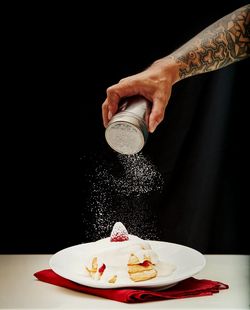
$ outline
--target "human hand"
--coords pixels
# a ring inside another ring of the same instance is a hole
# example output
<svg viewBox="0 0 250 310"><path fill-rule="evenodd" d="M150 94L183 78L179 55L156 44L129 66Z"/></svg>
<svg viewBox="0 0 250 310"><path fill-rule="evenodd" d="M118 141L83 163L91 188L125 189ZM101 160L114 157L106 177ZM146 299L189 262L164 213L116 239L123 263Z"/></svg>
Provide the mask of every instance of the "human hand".
<svg viewBox="0 0 250 310"><path fill-rule="evenodd" d="M117 111L119 102L124 97L129 97L135 95L141 95L152 102L152 109L149 118L149 131L152 133L163 119L164 118L165 110L171 94L172 86L178 79L177 68L177 64L171 59L168 58L157 61L144 71L140 73L130 76L121 80L116 84L107 89L107 97L102 106L102 113L104 126L107 127L108 122Z"/></svg>

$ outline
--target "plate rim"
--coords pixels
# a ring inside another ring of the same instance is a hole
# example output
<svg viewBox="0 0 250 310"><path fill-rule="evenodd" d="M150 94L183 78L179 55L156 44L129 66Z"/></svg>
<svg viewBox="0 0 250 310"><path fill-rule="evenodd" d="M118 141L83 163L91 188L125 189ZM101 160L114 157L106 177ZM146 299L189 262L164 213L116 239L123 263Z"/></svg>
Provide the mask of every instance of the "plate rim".
<svg viewBox="0 0 250 310"><path fill-rule="evenodd" d="M195 249L188 246L176 243L164 241L156 240L143 240L152 244L160 243L165 245L169 244L176 247L184 248L196 254L203 260L195 272L181 274L180 276L175 278L174 281L170 281L164 280L156 282L145 284L145 282L137 283L131 283L127 285L123 284L112 284L94 281L90 279L83 275L83 279L87 279L86 283L80 282L70 275L65 272L61 273L56 267L55 269L54 262L56 258L64 252L67 252L75 248L80 248L78 247L86 246L89 244L93 244L95 241L73 245L60 250L54 253L49 260L49 265L52 270L57 274L62 277L78 284L94 288L101 289L119 289L123 288L138 289L145 289L160 290L165 287L171 287L184 280L200 272L206 265L206 259L204 255L199 251ZM170 276L167 276L163 278L170 278Z"/></svg>

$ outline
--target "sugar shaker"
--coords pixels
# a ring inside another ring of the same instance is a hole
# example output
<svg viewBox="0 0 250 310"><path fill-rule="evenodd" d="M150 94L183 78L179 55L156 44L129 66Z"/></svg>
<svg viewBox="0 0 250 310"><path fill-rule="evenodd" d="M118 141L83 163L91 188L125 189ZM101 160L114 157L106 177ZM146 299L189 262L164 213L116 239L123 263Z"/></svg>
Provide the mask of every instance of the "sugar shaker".
<svg viewBox="0 0 250 310"><path fill-rule="evenodd" d="M105 132L105 136L106 140L110 147L119 153L129 155L137 153L142 149L146 142L148 137L148 126L149 116L151 109L151 102L144 97L138 95L130 97L123 98L119 106L118 111L111 119L109 122Z"/></svg>

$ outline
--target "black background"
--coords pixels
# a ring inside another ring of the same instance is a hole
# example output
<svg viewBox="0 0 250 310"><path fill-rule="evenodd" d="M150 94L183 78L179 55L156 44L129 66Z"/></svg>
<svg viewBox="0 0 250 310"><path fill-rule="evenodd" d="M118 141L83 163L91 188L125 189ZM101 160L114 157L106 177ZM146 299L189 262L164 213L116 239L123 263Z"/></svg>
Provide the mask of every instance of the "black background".
<svg viewBox="0 0 250 310"><path fill-rule="evenodd" d="M93 11L87 8L82 11L83 15L78 24L72 31L73 42L65 61L72 69L72 76L67 76L69 84L75 81L78 95L63 109L65 114L79 101L80 107L80 205L78 200L76 159L74 162L76 130L71 134L76 122L71 122L67 119L60 120L60 125L44 145L48 147L36 163L33 157L35 198L29 195L29 188L20 194L18 190L19 182L14 185L12 195L20 195L22 203L12 212L10 202L5 205L9 212L8 229L4 231L1 253L52 253L65 247L90 240L86 233L92 223L92 218L87 219L89 227L84 226L83 219L87 206L88 185L85 174L95 168L93 159L112 161L116 158L105 142L101 114L101 105L105 98L105 91L107 87L117 82L122 78L143 70L155 60L170 53L213 22L246 3L242 1L227 1L221 3L213 2L202 2L198 6L192 3L145 3L139 8L127 1L109 11L108 7L98 5ZM166 241L179 243L193 247L205 253L245 253L249 251L246 243L242 242L246 229L243 204L241 200L242 136L242 120L247 102L246 78L249 73L249 59L216 71L181 81L174 86L164 121L148 140L143 153L150 158L167 180L163 193L153 205L154 212L159 215L159 238ZM58 158L50 152L59 144L61 154ZM70 98L75 97L74 90Z"/></svg>

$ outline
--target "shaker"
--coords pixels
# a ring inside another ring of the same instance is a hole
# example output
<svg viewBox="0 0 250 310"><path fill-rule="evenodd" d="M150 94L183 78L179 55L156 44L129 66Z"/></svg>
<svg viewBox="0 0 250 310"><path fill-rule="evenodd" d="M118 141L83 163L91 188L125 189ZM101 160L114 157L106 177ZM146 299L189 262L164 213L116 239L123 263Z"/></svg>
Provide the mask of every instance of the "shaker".
<svg viewBox="0 0 250 310"><path fill-rule="evenodd" d="M105 136L106 140L110 147L119 153L123 154L130 155L137 153L142 149L146 142L148 137L148 126L149 116L151 109L151 102L144 97L138 95L130 97L126 98L123 98L119 106L118 111L111 119L109 122L105 132Z"/></svg>

